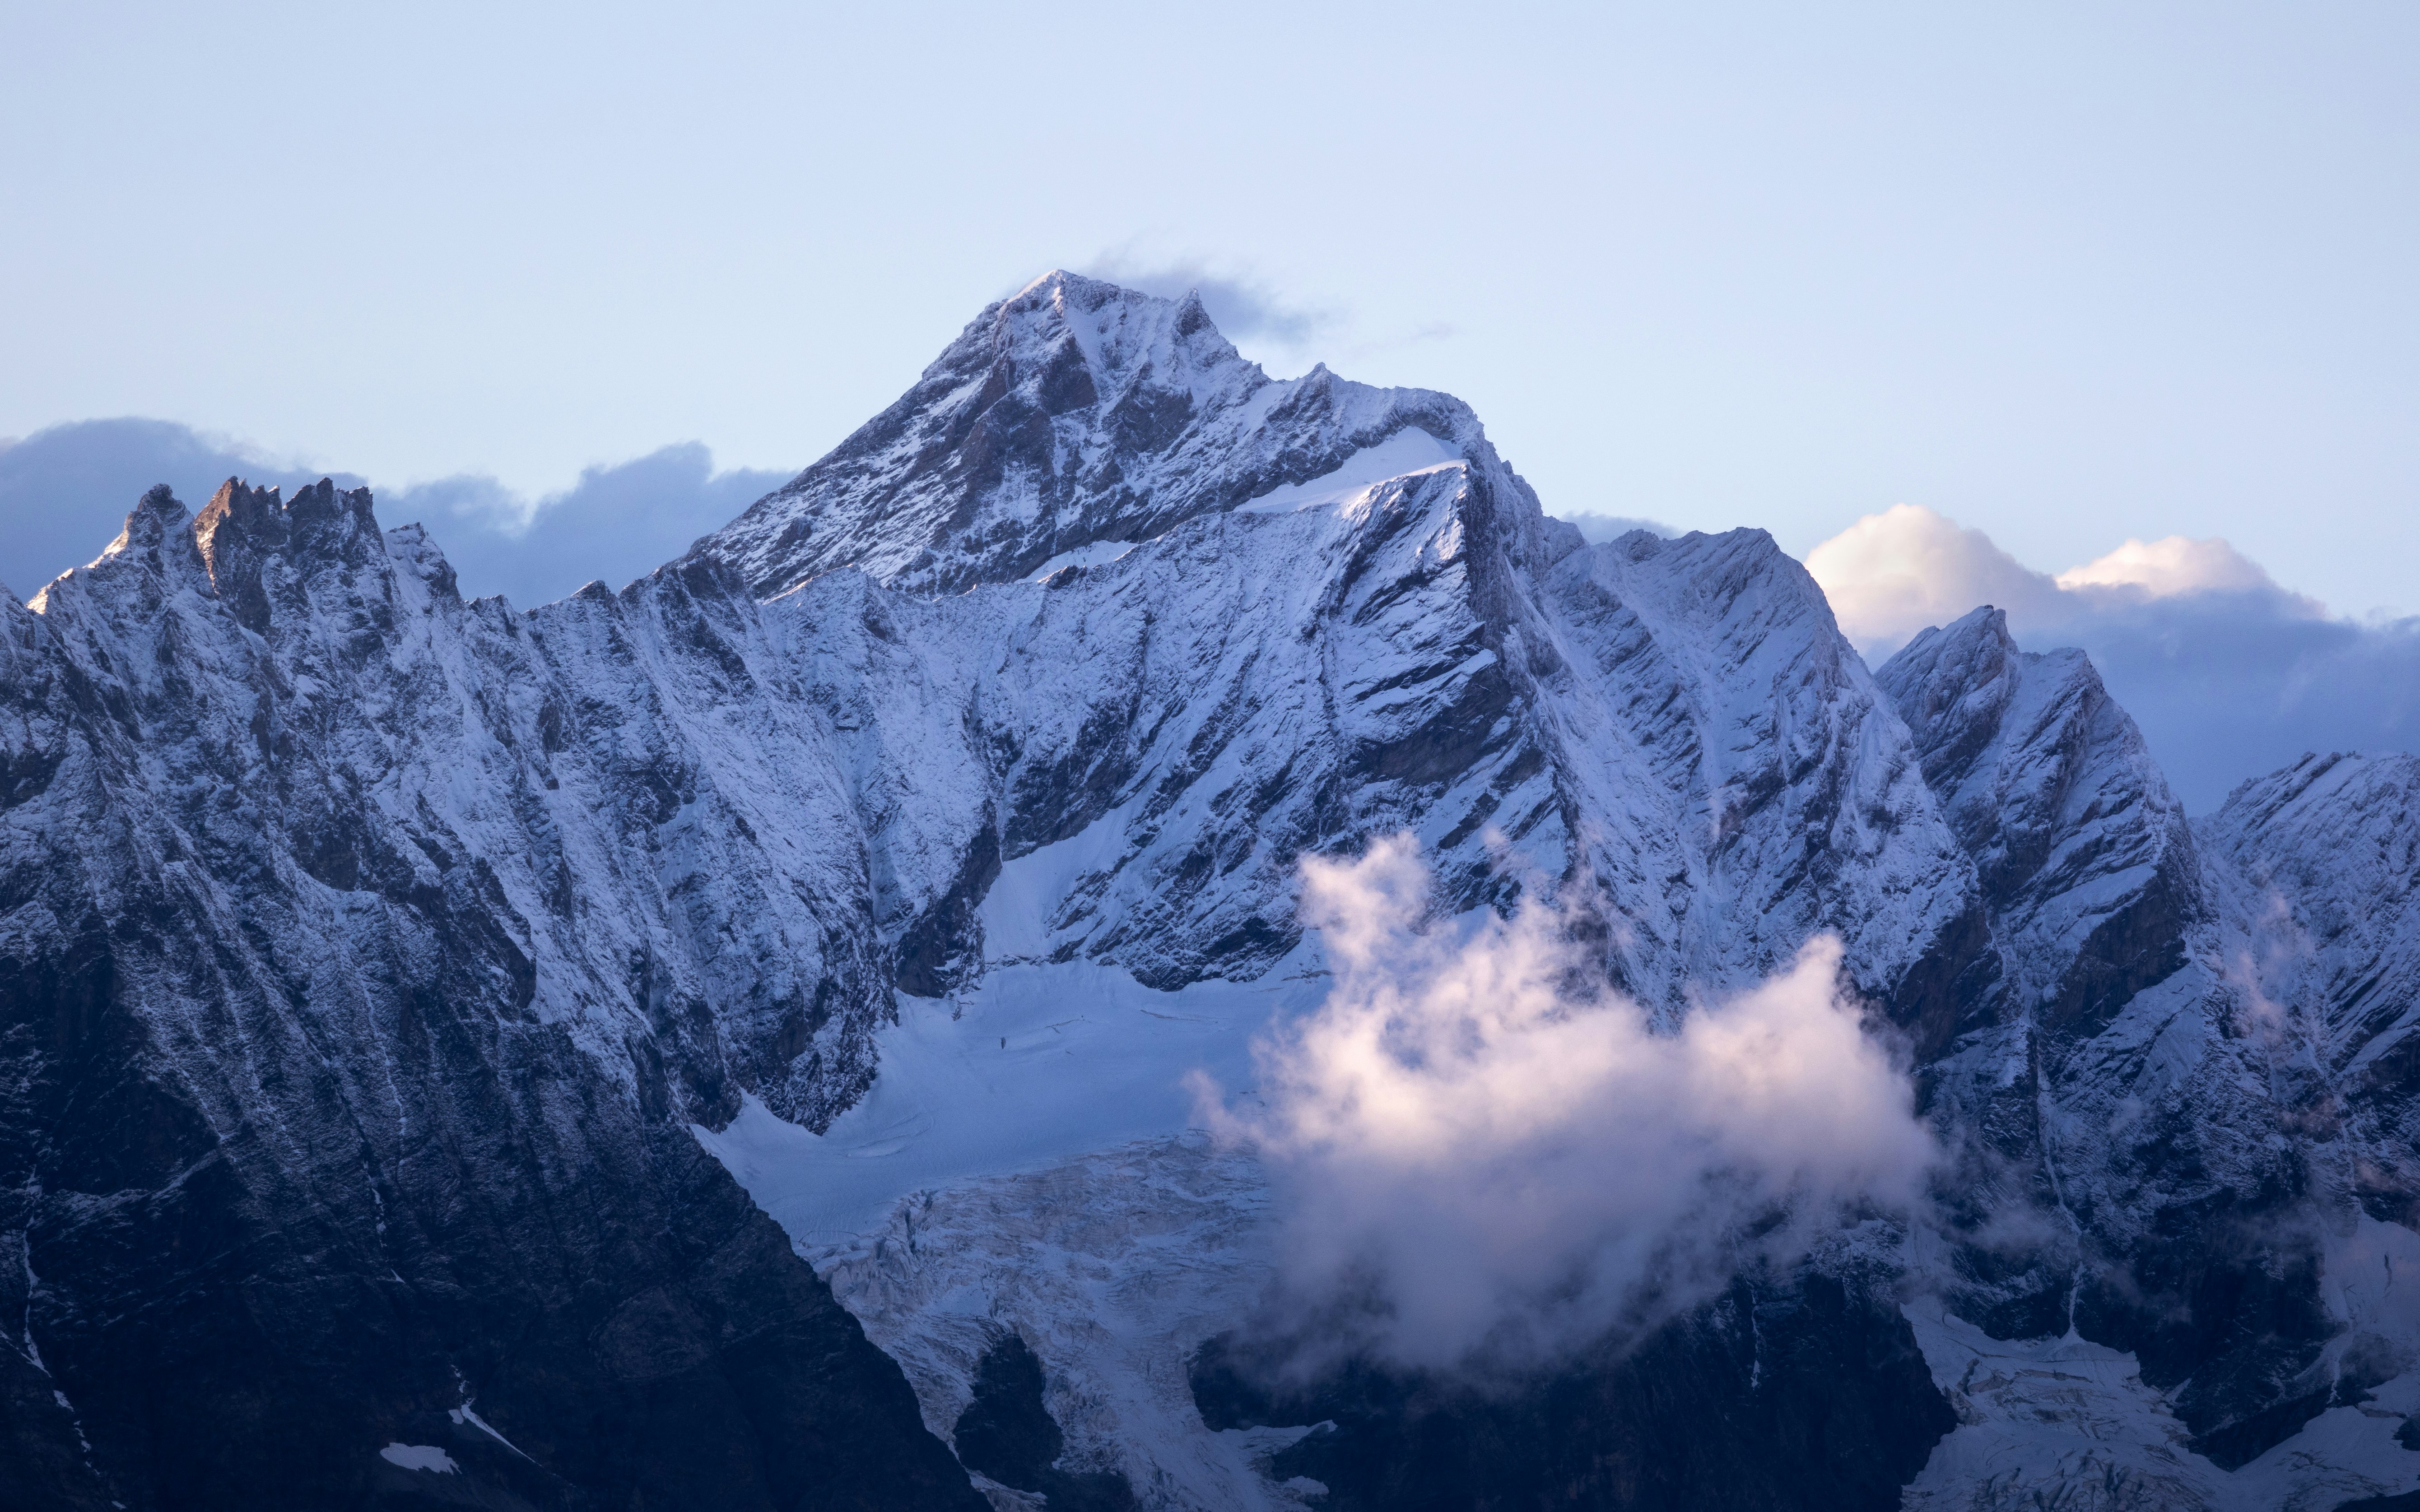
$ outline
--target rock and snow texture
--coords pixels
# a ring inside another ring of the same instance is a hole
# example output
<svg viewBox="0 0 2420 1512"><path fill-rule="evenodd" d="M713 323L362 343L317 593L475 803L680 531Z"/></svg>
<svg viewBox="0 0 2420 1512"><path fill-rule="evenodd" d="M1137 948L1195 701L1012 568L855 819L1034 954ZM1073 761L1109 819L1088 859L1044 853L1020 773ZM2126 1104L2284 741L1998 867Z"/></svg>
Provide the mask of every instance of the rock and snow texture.
<svg viewBox="0 0 2420 1512"><path fill-rule="evenodd" d="M1908 1311L1938 1385L1957 1410L1960 1425L1941 1444L1904 1495L1905 1512L2028 1512L2047 1505L2085 1512L2331 1512L2349 1502L2404 1495L2420 1480L2420 1456L2397 1437L2420 1406L2420 1376L2398 1377L2354 1404L2331 1408L2294 1437L2230 1473L2194 1450L2191 1433L2161 1394L2144 1383L2134 1356L2073 1335L2003 1341L1930 1304Z"/></svg>
<svg viewBox="0 0 2420 1512"><path fill-rule="evenodd" d="M1642 532L1564 555L1535 591L1537 634L1555 654L1543 702L1557 738L1556 765L1580 842L1571 863L1593 881L1619 924L1619 980L1644 1001L1678 1011L1689 991L1742 989L1776 971L1819 930L1841 934L1855 984L1928 1034L1954 1002L1956 979L1979 949L1974 870L1937 812L1904 729L1836 625L1815 583L1761 531L1666 540Z"/></svg>
<svg viewBox="0 0 2420 1512"><path fill-rule="evenodd" d="M976 1505L968 1471L996 1505L1369 1506L1407 1444L1460 1444L1438 1484L1488 1484L1487 1443L1577 1444L1580 1458L1525 1458L1540 1494L1651 1507L1724 1493L1854 1505L1915 1475L1953 1404L1964 1417L1916 1484L1928 1505L1989 1505L1993 1485L2076 1497L2102 1461L2030 1458L2016 1417L2085 1438L2121 1417L2180 1491L2219 1506L2286 1455L2308 1487L2410 1488L2377 1440L2420 1356L2420 1335L2381 1291L2414 1197L2415 764L2406 758L2315 758L2193 826L2080 656L2023 656L1988 612L1930 635L1869 675L1806 573L1760 532L1587 545L1541 509L1458 400L1311 375L1274 381L1233 352L1199 308L1055 273L985 312L890 411L671 566L535 609L463 599L418 526L380 530L365 493L225 490L198 515L157 490L102 560L0 611L0 1477L45 1506L381 1504L461 1482L499 1505ZM1246 1319L1267 1273L1266 1194L1247 1158L1190 1135L1189 1068L1247 1089L1251 1034L1320 1000L1320 949L1295 919L1298 858L1415 834L1448 914L1547 893L1580 918L1606 977L1669 1020L1779 970L1814 933L1838 934L1848 981L1902 1038L1968 1187L1939 1228L1861 1243L1855 1270L1749 1279L1629 1360L1581 1360L1556 1395L1472 1405L1432 1381L1326 1396L1341 1427L1203 1396L1187 1361ZM1761 1434L1836 1449L1804 1485L1730 1485ZM2092 1386L1976 1392L1961 1361L2008 1358L2025 1382L2089 1359ZM1682 1412L1724 1426L1698 1458L1663 1452ZM1868 1361L1871 1396L1824 1387Z"/></svg>
<svg viewBox="0 0 2420 1512"><path fill-rule="evenodd" d="M2311 1063L2336 1089L2362 1148L2392 1165L2355 1176L2372 1215L2405 1223L2420 1216L2403 1205L2420 1185L2420 1127L2412 1120L2411 1102L2420 1069L2420 760L2405 754L2366 755L2311 755L2292 767L2242 787L2201 826L2205 846L2226 865L2224 883L2233 913L2244 922L2238 970L2261 983L2264 1005L2256 1022L2263 1033L2283 1034L2289 1012L2300 1015Z"/></svg>
<svg viewBox="0 0 2420 1512"><path fill-rule="evenodd" d="M1219 1149L1199 1133L1111 1147L1038 1170L917 1195L899 1206L884 1226L813 1255L838 1297L865 1321L870 1336L903 1362L936 1431L950 1434L972 1403L982 1357L1014 1334L1044 1365L1046 1403L1069 1446L1063 1468L1121 1474L1147 1505L1215 1512L1317 1505L1301 1488L1266 1473L1270 1454L1299 1440L1311 1427L1206 1431L1183 1366L1202 1341L1249 1313L1271 1275L1264 1189L1249 1156Z"/></svg>
<svg viewBox="0 0 2420 1512"><path fill-rule="evenodd" d="M1947 817L1977 861L2003 972L1988 1016L1927 1071L1944 1119L1963 1134L1958 1197L1943 1205L1964 1243L1934 1282L1964 1318L1919 1333L1939 1374L1964 1348L1951 1335L1978 1321L2002 1339L2068 1336L2069 1346L2010 1345L2006 1356L2102 1363L2072 1370L2007 1366L1993 1393L2023 1420L2057 1423L2048 1439L1990 1440L2000 1428L1963 1430L1928 1474L1926 1505L2017 1505L2050 1488L2092 1485L2107 1505L2322 1505L2420 1484L2420 1460L2360 1448L2398 1426L2420 1335L2400 1306L2349 1307L2344 1300L2394 1273L2393 1219L2412 1215L2408 1079L2370 1072L2409 1030L2395 957L2412 949L2411 759L2317 758L2238 792L2219 815L2189 826L2133 727L2079 653L2021 654L1996 609L1920 635L1877 675L1909 724ZM2149 1458L2081 1452L2098 1412L2161 1427L2129 1429ZM2133 1383L2099 1407L2057 1382L2082 1378ZM2351 1418L2384 1420L2379 1433L2347 1435Z"/></svg>
<svg viewBox="0 0 2420 1512"><path fill-rule="evenodd" d="M742 1079L805 1117L873 1071L845 1061L888 997L888 964L850 964L874 939L864 887L829 871L851 841L796 814L752 829L768 806L838 802L830 771L792 756L742 697L747 599L722 620L686 585L557 605L545 625L492 601L468 606L417 527L380 532L366 495L317 486L288 501L231 484L197 517L155 490L105 558L50 585L33 609L1 601L8 783L0 826L0 1032L8 1070L0 1109L0 1316L23 1320L12 1397L39 1371L82 1444L43 1468L60 1504L325 1506L394 1491L381 1443L441 1447L481 1485L533 1504L655 1499L787 1506L809 1487L939 1507L975 1504L945 1448L922 1430L907 1383L671 1115L737 1107ZM507 1446L450 1420L470 1381ZM12 1433L65 1435L12 1410Z"/></svg>
<svg viewBox="0 0 2420 1512"><path fill-rule="evenodd" d="M2185 817L2131 719L2115 704L2081 651L2024 654L2009 635L2004 612L1985 607L1947 628L1923 631L1885 667L1879 677L1914 735L1927 780L1951 826L1972 856L1994 914L2009 1006L2055 1032L2087 1037L2135 994L2183 964L2179 926L2197 915L2198 867Z"/></svg>
<svg viewBox="0 0 2420 1512"><path fill-rule="evenodd" d="M1317 368L1300 379L1272 380L1217 332L1197 299L1164 301L1058 270L983 312L898 401L804 472L692 549L732 565L760 596L772 596L821 573L853 565L884 584L923 594L1021 578L1051 559L1097 544L1146 540L1196 515L1225 511L1325 477L1368 484L1412 470L1365 459L1419 431L1429 439L1411 445L1502 471L1467 406L1441 393L1368 388Z"/></svg>

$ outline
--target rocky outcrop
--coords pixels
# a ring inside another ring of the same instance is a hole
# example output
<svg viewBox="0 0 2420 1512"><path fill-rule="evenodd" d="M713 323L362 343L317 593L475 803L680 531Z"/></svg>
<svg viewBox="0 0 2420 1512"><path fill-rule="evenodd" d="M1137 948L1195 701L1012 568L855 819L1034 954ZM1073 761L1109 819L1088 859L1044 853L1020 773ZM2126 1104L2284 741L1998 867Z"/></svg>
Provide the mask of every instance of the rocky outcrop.
<svg viewBox="0 0 2420 1512"><path fill-rule="evenodd" d="M2330 1088L2334 1103L2319 1114L2319 1128L2341 1120L2370 1164L2349 1173L2373 1217L2408 1225L2420 1180L2412 1154L2420 1128L2412 1123L2412 1100L2420 1085L2420 760L2406 754L2366 755L2309 755L2290 768L2239 788L2199 829L2204 844L2220 862L2227 903L2243 923L2242 969L2260 985L2268 1007L2247 1025L2256 1034L2277 1037L2295 1079L2310 1078Z"/></svg>
<svg viewBox="0 0 2420 1512"><path fill-rule="evenodd" d="M2009 635L2004 612L1985 606L1948 627L1922 632L1877 674L1915 740L1924 776L1954 833L1974 858L2003 964L2001 1018L2024 1016L2062 1040L2088 1039L2132 998L2184 965L2187 933L2210 912L2186 817L2131 718L2115 703L2081 651L2024 654Z"/></svg>
<svg viewBox="0 0 2420 1512"><path fill-rule="evenodd" d="M1541 610L1565 668L1555 674L1553 708L1581 852L1627 942L1616 977L1637 996L1677 1012L1690 991L1744 987L1775 972L1817 931L1839 933L1856 987L1886 1005L1929 1057L1966 1017L1991 974L1973 867L1941 816L1900 721L1835 624L1819 587L1761 531L1664 540L1642 532L1564 557L1544 579Z"/></svg>
<svg viewBox="0 0 2420 1512"><path fill-rule="evenodd" d="M1291 1423L1319 1425L1271 1458L1273 1477L1305 1476L1327 1488L1326 1504L1355 1512L1398 1507L1575 1506L1650 1512L1731 1505L1793 1509L1890 1509L1954 1421L1904 1320L1871 1285L1814 1273L1776 1286L1737 1283L1719 1301L1661 1329L1635 1349L1582 1357L1519 1383L1474 1383L1361 1365L1300 1387L1252 1357L1253 1344L1230 1334L1211 1339L1189 1364L1189 1382L1205 1424L1219 1431Z"/></svg>
<svg viewBox="0 0 2420 1512"><path fill-rule="evenodd" d="M2005 977L1992 1020L1929 1072L1946 1126L1966 1135L1946 1211L1962 1238L1950 1292L1962 1315L2006 1340L2073 1331L2138 1359L2144 1382L2170 1398L2198 1454L2231 1471L2281 1443L2413 1349L2350 1325L2326 1258L2363 1206L2398 1212L2412 1186L2397 1114L2350 1112L2375 1080L2353 1068L2392 1051L2407 1004L2365 1002L2393 980L2410 887L2407 760L2313 761L2239 791L2220 815L2190 826L2138 733L2080 652L2022 653L1990 608L1917 638L1877 675L1908 723L1947 817L1975 859ZM2323 964L2306 918L2340 946Z"/></svg>

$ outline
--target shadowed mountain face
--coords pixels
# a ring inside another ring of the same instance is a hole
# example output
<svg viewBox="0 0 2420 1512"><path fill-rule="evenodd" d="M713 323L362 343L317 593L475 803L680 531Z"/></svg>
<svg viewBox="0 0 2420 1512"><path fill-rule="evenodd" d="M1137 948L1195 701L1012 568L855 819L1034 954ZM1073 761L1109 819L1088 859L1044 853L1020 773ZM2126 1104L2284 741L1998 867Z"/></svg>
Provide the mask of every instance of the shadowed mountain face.
<svg viewBox="0 0 2420 1512"><path fill-rule="evenodd" d="M2395 1493L2397 1444L2304 1452L2335 1413L2387 1412L2420 1334L2364 1286L2412 1215L2412 764L2319 759L2250 787L2195 828L2081 656L2021 654L1988 611L1928 635L1869 674L1807 576L1759 532L1599 543L1548 519L1458 400L1313 375L1277 382L1236 356L1199 308L1057 273L984 313L892 409L685 557L614 594L597 587L528 613L464 598L420 528L380 529L366 491L223 489L200 513L154 489L102 559L0 610L0 1462L17 1505L101 1507L1112 1505L1333 1506L1889 1505L2015 1506L2123 1481L2185 1506L2288 1439L2352 1494ZM936 1043L990 1042L983 995L1009 980L1134 990L1182 1024L1199 992L1271 989L1317 966L1295 911L1297 862L1405 829L1423 841L1444 912L1559 898L1606 976L1668 1025L1837 933L1846 979L1906 1046L1948 1158L1936 1209L1743 1276L1641 1341L1575 1350L1535 1380L1476 1384L1360 1360L1312 1381L1255 1375L1256 1178L1164 1143L1120 1144L1121 1179L1086 1177L1094 1146L899 1180L896 1210L833 1230L787 1216L744 1131L899 1155L945 1114L907 1071ZM2132 1438L1962 1362L2074 1328Z"/></svg>
<svg viewBox="0 0 2420 1512"><path fill-rule="evenodd" d="M675 806L659 757L622 746L579 803L597 825L566 832L546 814L574 709L517 680L546 674L528 625L461 604L442 562L413 532L379 532L366 494L308 488L289 502L231 484L195 518L160 493L139 506L115 556L52 587L39 614L5 605L9 770L0 1027L7 1049L7 1317L23 1319L12 1437L69 1504L312 1507L392 1502L411 1487L384 1446L450 1446L500 1505L615 1505L710 1496L737 1505L978 1505L892 1366L678 1122L737 1097L715 1054L662 1056L692 1032L679 917L659 912L572 967L548 937L613 904L618 880L661 855L626 828ZM758 989L776 1041L784 990L807 1009L813 993L773 980ZM603 871L575 877L573 855L593 845L617 853Z"/></svg>

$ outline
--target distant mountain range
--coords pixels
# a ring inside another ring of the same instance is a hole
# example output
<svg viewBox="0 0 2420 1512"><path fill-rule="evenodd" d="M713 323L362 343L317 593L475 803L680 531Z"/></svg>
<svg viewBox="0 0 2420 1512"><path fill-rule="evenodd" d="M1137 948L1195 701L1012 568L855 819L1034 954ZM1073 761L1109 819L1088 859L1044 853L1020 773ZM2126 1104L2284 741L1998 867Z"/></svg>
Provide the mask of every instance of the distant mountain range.
<svg viewBox="0 0 2420 1512"><path fill-rule="evenodd" d="M2335 1507L2420 1491L2420 759L2316 754L2192 820L2086 656L2023 652L1990 608L1925 633L1870 673L1808 575L1760 531L1587 542L1541 505L1451 396L1262 373L1200 307L1056 272L983 312L903 397L822 460L649 576L529 609L463 594L425 530L380 528L367 489L223 487L200 510L154 488L103 556L0 612L0 1505L33 1508ZM1281 1373L1254 1325L1280 1219L1256 1160L1199 1132L1187 1069L1249 1086L1250 1036L1324 993L1322 940L1296 918L1298 861L1416 835L1445 917L1550 897L1588 919L1590 969L1668 1025L1775 975L1827 933L1946 1153L1922 1212L1863 1211L1782 1265L1747 1263L1675 1314L1508 1381L1357 1358Z"/></svg>

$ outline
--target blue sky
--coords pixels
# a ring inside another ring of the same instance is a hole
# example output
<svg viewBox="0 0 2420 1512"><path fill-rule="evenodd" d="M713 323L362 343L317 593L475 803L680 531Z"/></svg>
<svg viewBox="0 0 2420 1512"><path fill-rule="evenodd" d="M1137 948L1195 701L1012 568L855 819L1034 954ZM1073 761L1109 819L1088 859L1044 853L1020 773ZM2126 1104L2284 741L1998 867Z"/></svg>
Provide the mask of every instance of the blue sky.
<svg viewBox="0 0 2420 1512"><path fill-rule="evenodd" d="M2029 568L2056 573L2137 537L2223 536L2283 584L2344 614L2420 610L2420 10L2408 5L1868 6L549 7L45 6L0 1L0 438L130 415L181 423L261 462L350 472L426 507L587 498L583 481L678 447L695 517L581 532L609 577L661 541L700 532L751 476L798 469L890 401L981 305L1052 265L1205 285L1214 316L1274 372L1309 366L1460 393L1552 507L1712 529L1761 524L1800 555L1865 517L1907 502L1979 529Z"/></svg>

